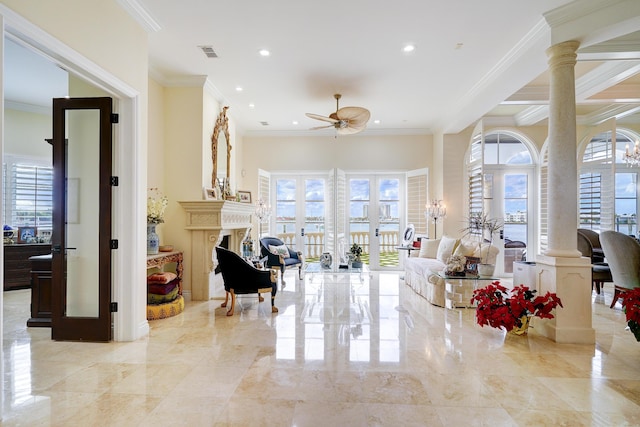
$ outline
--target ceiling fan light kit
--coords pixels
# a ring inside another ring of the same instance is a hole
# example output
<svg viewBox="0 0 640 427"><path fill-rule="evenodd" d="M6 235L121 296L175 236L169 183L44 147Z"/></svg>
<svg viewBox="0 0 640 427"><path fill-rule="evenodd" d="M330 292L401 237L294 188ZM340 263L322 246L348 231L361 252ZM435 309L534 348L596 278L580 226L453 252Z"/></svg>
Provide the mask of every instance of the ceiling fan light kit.
<svg viewBox="0 0 640 427"><path fill-rule="evenodd" d="M328 116L324 116L311 113L306 113L307 117L331 123L329 125L313 127L311 130L323 129L327 128L334 127L337 135L346 135L358 133L365 129L370 116L369 110L361 107L347 107L339 108L339 101L341 97L341 94L334 94L334 98L336 99L336 111Z"/></svg>

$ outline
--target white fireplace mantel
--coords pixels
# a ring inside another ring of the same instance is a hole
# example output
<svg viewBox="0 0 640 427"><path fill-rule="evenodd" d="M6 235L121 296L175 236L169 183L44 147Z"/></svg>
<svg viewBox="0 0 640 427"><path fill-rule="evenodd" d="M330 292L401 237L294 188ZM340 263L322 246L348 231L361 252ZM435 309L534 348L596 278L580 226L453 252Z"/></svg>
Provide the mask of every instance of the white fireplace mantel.
<svg viewBox="0 0 640 427"><path fill-rule="evenodd" d="M179 203L187 213L186 224L185 228L190 231L191 261L186 263L191 269L191 296L193 300L208 300L212 298L224 296L224 289L217 289L210 285L210 277L217 264L214 248L221 243L224 236L229 236L228 249L240 254L241 244L252 225L252 216L256 208L251 204L229 201L207 200L199 200L197 201L180 201Z"/></svg>

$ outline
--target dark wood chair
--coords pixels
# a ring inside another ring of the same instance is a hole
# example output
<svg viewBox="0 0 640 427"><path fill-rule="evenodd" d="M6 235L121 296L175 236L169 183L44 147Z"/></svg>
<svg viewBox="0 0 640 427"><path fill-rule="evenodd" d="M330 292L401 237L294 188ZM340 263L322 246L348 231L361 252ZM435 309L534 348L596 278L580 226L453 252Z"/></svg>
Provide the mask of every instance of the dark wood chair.
<svg viewBox="0 0 640 427"><path fill-rule="evenodd" d="M304 263L304 257L301 252L290 249L292 248L286 247L289 256L286 256L275 254L271 251L270 246L277 247L285 246L283 241L275 237L265 237L260 239L261 247L261 255L266 258L265 265L270 268L277 268L281 270L282 282L285 285L284 276L285 269L290 268L298 268L298 275L299 279L302 279L302 270Z"/></svg>
<svg viewBox="0 0 640 427"><path fill-rule="evenodd" d="M604 254L600 240L600 235L595 231L588 229L577 229L578 249L583 256L591 259L592 269L592 291L594 287L597 294L600 294L605 282L613 282L611 271L609 266L604 259Z"/></svg>
<svg viewBox="0 0 640 427"><path fill-rule="evenodd" d="M237 254L221 247L216 247L216 253L225 288L226 294L225 302L220 307L227 307L229 300L229 296L231 296L231 304L227 312L227 316L232 316L234 313L236 295L257 293L261 303L264 299L260 294L270 292L271 298L272 313L278 312L278 308L274 306L277 289L277 272L273 270L260 270L251 265Z"/></svg>

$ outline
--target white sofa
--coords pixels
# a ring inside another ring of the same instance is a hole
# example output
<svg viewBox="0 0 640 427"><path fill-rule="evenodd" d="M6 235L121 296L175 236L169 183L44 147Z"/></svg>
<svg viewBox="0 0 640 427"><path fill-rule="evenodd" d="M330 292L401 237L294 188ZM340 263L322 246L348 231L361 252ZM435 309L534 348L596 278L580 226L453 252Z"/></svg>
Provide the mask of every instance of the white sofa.
<svg viewBox="0 0 640 427"><path fill-rule="evenodd" d="M419 253L414 252L410 257L405 260L405 284L409 286L417 293L422 296L433 305L445 307L445 281L436 274L444 270L446 261L452 254L485 258L490 263L494 263L498 252L497 248L493 246L489 248L487 245L479 246L477 242L466 239L458 239L444 235L441 239L434 240L422 239Z"/></svg>

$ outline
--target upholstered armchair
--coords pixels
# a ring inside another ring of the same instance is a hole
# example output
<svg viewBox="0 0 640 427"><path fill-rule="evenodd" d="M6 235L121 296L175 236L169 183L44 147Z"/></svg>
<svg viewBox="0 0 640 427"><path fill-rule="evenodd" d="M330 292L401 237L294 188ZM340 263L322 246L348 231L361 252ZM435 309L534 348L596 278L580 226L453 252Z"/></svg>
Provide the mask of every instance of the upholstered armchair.
<svg viewBox="0 0 640 427"><path fill-rule="evenodd" d="M216 253L226 292L226 297L224 302L220 307L227 307L231 295L231 304L227 312L227 316L232 316L234 313L236 295L257 293L259 298L259 303L265 299L259 294L271 292L271 299L272 313L278 312L278 308L274 306L277 289L277 272L272 270L260 270L251 265L235 253L221 247L216 247Z"/></svg>
<svg viewBox="0 0 640 427"><path fill-rule="evenodd" d="M261 253L262 257L266 257L266 266L270 268L277 268L281 270L282 281L283 285L285 284L284 277L285 268L298 268L298 277L302 279L302 270L304 263L304 257L302 253L303 252L295 251L285 245L280 239L273 237L265 237L260 239L261 247Z"/></svg>
<svg viewBox="0 0 640 427"><path fill-rule="evenodd" d="M619 298L621 293L633 288L640 287L640 245L635 238L619 232L613 231L603 231L600 235L600 239L604 253L610 268L614 285L614 296L611 305L613 307Z"/></svg>
<svg viewBox="0 0 640 427"><path fill-rule="evenodd" d="M604 260L604 255L600 240L600 235L595 231L588 229L577 229L577 237L578 249L582 254L583 256L591 259L592 269L592 291L595 286L596 294L600 294L602 288L605 282L613 282L609 265Z"/></svg>

